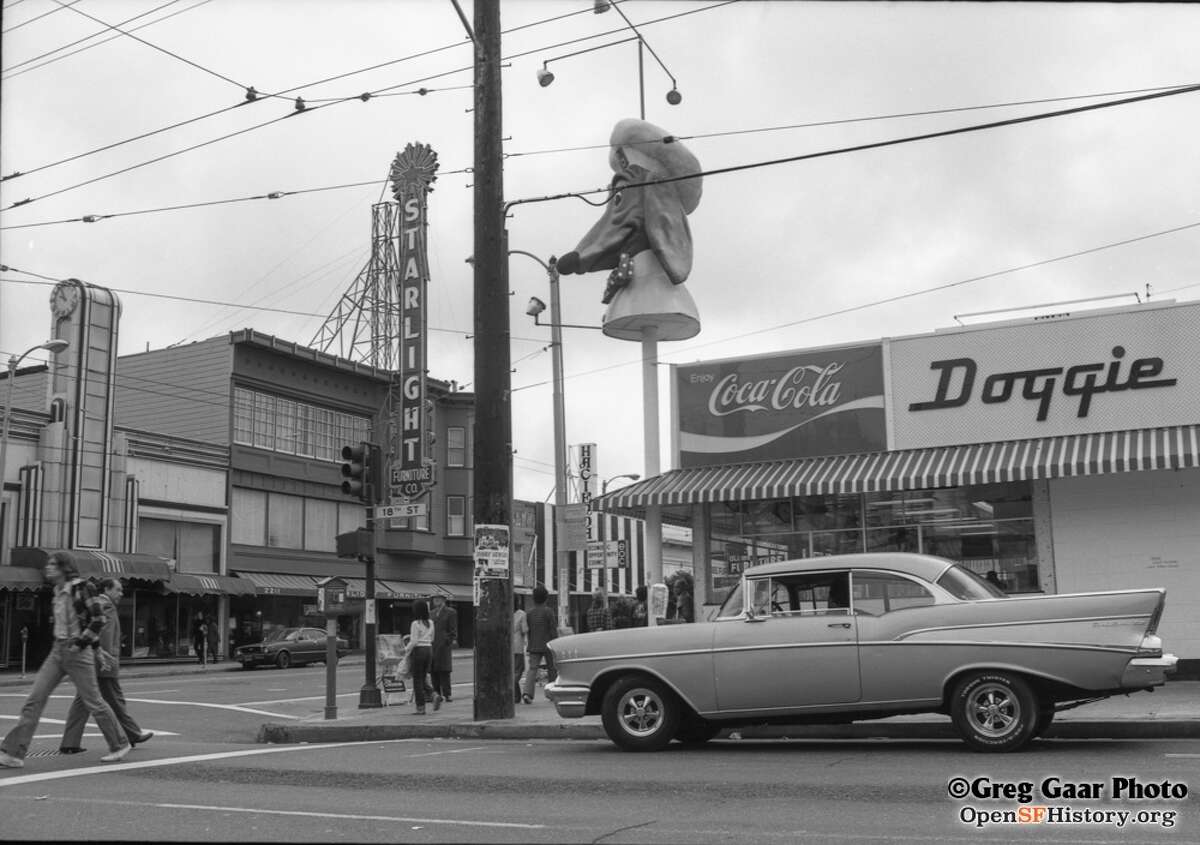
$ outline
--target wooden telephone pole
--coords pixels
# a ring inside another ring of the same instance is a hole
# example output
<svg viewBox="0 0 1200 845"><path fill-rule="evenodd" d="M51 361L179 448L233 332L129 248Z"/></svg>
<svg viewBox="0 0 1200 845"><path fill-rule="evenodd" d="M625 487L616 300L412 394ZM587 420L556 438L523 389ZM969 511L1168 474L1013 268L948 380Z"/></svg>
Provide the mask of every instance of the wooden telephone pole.
<svg viewBox="0 0 1200 845"><path fill-rule="evenodd" d="M496 0L474 0L474 103L475 107L474 202L475 228L474 236L475 396L473 513L475 524L511 525L512 476L512 437L508 275L502 164L500 3ZM511 565L506 578L482 578L475 613L474 676L475 680L474 719L479 720L514 717L512 645L512 608Z"/></svg>

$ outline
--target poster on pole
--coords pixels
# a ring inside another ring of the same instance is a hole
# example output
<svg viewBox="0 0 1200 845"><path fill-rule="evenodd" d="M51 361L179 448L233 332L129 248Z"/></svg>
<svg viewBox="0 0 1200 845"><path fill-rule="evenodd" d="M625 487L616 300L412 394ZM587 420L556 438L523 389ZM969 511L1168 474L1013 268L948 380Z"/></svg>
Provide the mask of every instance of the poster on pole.
<svg viewBox="0 0 1200 845"><path fill-rule="evenodd" d="M474 573L476 578L508 578L510 570L510 529L508 525L486 524L476 524L474 531Z"/></svg>

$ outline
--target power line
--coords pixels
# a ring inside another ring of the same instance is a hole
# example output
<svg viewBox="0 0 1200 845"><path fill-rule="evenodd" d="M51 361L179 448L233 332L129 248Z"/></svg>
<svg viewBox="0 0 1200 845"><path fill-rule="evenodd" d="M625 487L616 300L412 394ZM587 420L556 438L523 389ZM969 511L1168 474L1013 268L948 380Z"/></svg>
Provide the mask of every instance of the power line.
<svg viewBox="0 0 1200 845"><path fill-rule="evenodd" d="M734 130L727 130L674 137L679 140L698 140L735 135L759 133L926 116L1065 101L1151 92L1176 92L1187 87L1176 85L1120 91L1018 101L910 112ZM0 230L29 228L79 222L90 223L112 218L266 199L277 199L284 196L309 192L363 186L370 182L357 182L320 188L272 192L268 194L192 203L134 211L85 215L81 217L8 226L0 226ZM557 153L607 149L608 144L548 149L504 154L506 158ZM447 172L443 175L473 172L471 167ZM401 92L424 94L427 88L412 92ZM662 142L645 142L657 144Z"/></svg>
<svg viewBox="0 0 1200 845"><path fill-rule="evenodd" d="M65 3L61 0L52 0L63 8L68 8L72 11L90 20L180 61L203 72L243 89L246 89L245 85L222 74L212 70L180 55L157 45L131 33L120 29L115 25L110 24L85 12L74 8L73 4Z"/></svg>
<svg viewBox="0 0 1200 845"><path fill-rule="evenodd" d="M908 299L1055 263L1082 256L1200 227L1200 220L1193 223L1142 235L1014 267L872 301L784 323L686 347L669 353L673 355L690 354L700 349L833 317L841 316L881 305L888 304ZM567 378L576 378L595 374L618 368L644 363L645 359L638 359L604 366L568 375ZM512 388L512 393L546 385L552 382L543 381ZM1158 293L1165 293L1200 286L1198 282Z"/></svg>
<svg viewBox="0 0 1200 845"><path fill-rule="evenodd" d="M3 30L2 33L6 34L20 28L44 18L48 16L61 11L65 8L76 3L81 2L81 0L71 0L71 2L65 6L60 3L58 7ZM4 7L6 9L13 5L17 5L14 3Z"/></svg>
<svg viewBox="0 0 1200 845"><path fill-rule="evenodd" d="M7 74L15 70L67 49L95 38L106 30L99 30L79 39L20 62L7 68L1 69L0 73ZM115 26L123 26L182 1L183 0L167 0L169 1L155 8L120 22ZM94 47L120 36L113 36L90 46ZM161 21L152 21L135 28L136 30ZM159 20L167 20L170 15ZM20 74L12 74L10 78ZM205 3L211 0L204 0Z"/></svg>
<svg viewBox="0 0 1200 845"><path fill-rule="evenodd" d="M662 178L624 185L622 190L638 188L743 171L892 146L1011 126L1044 120L1200 91L1200 85L1190 85L1111 101L973 125L868 143L709 170L684 176ZM509 207L521 204L552 201L569 198L585 199L589 195L610 192L608 187L509 201L505 204ZM660 143L672 143L675 137L669 137Z"/></svg>
<svg viewBox="0 0 1200 845"><path fill-rule="evenodd" d="M267 98L287 99L286 95L308 88L422 57L464 46L460 41L407 56L289 88L270 94L261 94L251 87L246 89L248 103ZM0 178L4 181L26 175L158 134L232 110L246 104L241 102L236 104L187 120L63 159L23 171L19 170ZM340 98L323 98L308 101L328 105L358 98L364 101L375 96L387 96L386 92L398 87L473 69L472 65L372 92L367 92ZM554 44L504 58L506 61L532 53L541 52L623 31L619 29ZM720 7L741 0L725 0L716 4L666 16L642 23L644 25L658 23ZM581 11L533 22L505 31L510 32L541 25L585 12ZM17 207L55 194L49 194L13 204L9 207ZM187 152L205 145L201 144L179 152ZM163 159L159 158L145 163L150 164ZM425 89L413 93L429 93ZM119 171L108 176L116 175L126 171ZM63 190L71 190L78 185ZM461 86L467 88L474 86Z"/></svg>

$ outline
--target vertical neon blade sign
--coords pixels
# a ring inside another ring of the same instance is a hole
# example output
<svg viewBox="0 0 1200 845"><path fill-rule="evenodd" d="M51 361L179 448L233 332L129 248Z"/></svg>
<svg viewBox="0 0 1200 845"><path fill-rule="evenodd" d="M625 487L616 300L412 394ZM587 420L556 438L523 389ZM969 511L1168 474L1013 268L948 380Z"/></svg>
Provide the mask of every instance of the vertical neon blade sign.
<svg viewBox="0 0 1200 845"><path fill-rule="evenodd" d="M427 310L425 305L428 279L427 244L427 199L438 168L437 155L429 145L410 143L395 158L391 170L393 193L400 210L398 254L400 272L398 297L401 321L399 367L401 375L401 388L398 460L393 465L391 483L406 499L417 495L432 482L432 466L425 453L426 443L425 385L427 365Z"/></svg>

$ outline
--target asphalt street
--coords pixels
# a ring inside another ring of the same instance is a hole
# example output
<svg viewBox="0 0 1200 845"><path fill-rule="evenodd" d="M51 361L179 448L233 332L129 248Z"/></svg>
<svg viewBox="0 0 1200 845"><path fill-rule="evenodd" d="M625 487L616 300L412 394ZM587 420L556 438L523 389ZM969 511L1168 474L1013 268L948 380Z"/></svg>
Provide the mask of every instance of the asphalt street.
<svg viewBox="0 0 1200 845"><path fill-rule="evenodd" d="M1200 741L1053 741L1016 755L975 755L953 741L810 741L716 742L699 750L675 746L660 754L631 755L600 741L514 741L402 740L370 743L227 747L175 740L169 758L146 754L112 766L69 763L64 767L39 766L0 777L0 807L6 838L165 841L540 842L670 843L827 841L1164 842L1200 842L1200 809L1190 790L1200 782ZM1052 805L1104 820L1078 824L1000 822L977 828L981 815ZM1113 796L1112 778L1188 790L1187 798L1129 800ZM1052 800L1038 792L1048 780L1056 784L1102 784L1099 796ZM950 793L960 777L994 793L1010 790L1010 797L953 797ZM1022 783L1031 785L1030 803L1018 800Z"/></svg>

